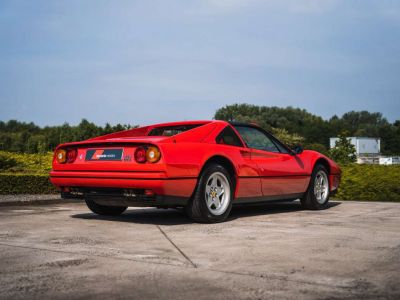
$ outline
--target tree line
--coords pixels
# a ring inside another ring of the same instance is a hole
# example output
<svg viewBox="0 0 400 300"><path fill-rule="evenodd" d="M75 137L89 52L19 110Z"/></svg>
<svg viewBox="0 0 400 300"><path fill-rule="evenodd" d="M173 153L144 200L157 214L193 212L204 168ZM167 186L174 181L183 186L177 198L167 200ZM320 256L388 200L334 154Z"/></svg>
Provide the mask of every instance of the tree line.
<svg viewBox="0 0 400 300"><path fill-rule="evenodd" d="M286 135L286 143L290 143L291 136L298 140L300 135L304 147L326 153L329 148L329 138L340 136L381 137L381 153L388 155L400 155L400 120L391 123L378 112L373 113L366 111L351 111L344 114L340 117L336 115L327 120L310 113L304 109L289 107L283 108L277 107L261 106L246 104L233 104L221 108L216 111L214 118L222 120L244 122L253 122L270 131L278 137Z"/></svg>
<svg viewBox="0 0 400 300"><path fill-rule="evenodd" d="M127 124L123 124L111 125L107 123L105 126L99 126L83 118L82 120L77 126L72 126L67 123L59 126L50 126L40 127L31 122L31 123L20 122L15 120L11 120L7 122L0 121L0 150L24 153L42 153L54 150L57 145L62 143L83 140L97 136L132 128L134 126Z"/></svg>
<svg viewBox="0 0 400 300"><path fill-rule="evenodd" d="M310 113L304 109L289 107L284 108L243 104L233 104L221 108L216 111L214 118L227 121L254 122L271 132L288 144L300 143L306 148L326 153L329 147L329 138L341 135L350 136L381 137L381 150L383 154L392 155L400 155L400 120L390 123L381 113L364 111L350 111L339 117L335 115L327 120ZM136 127L128 124L123 124L99 126L84 119L76 127L64 122L64 125L39 127L33 123L20 122L16 120L0 121L0 150L25 153L39 153L51 151L60 143L82 140L101 135Z"/></svg>

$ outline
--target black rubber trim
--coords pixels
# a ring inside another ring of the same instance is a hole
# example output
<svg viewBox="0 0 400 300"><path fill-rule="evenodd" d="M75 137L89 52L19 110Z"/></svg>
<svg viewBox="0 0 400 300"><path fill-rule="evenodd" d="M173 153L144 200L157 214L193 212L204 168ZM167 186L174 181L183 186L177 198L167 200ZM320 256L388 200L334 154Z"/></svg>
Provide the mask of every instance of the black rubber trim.
<svg viewBox="0 0 400 300"><path fill-rule="evenodd" d="M112 179L133 180L181 180L192 179L196 179L199 177L179 177L157 178L141 178L137 177L133 178L121 177L107 177L85 176L63 176L53 175L49 177L52 178L78 178L99 179ZM298 177L309 177L312 175L308 174L303 174L301 175L290 175L268 176L240 176L237 178L244 178L248 179L257 178L277 178Z"/></svg>
<svg viewBox="0 0 400 300"><path fill-rule="evenodd" d="M295 194L276 195L272 196L268 196L248 197L244 197L238 198L233 201L233 204L255 203L266 202L274 201L278 201L282 200L289 201L301 198L304 194L305 193L293 193Z"/></svg>
<svg viewBox="0 0 400 300"><path fill-rule="evenodd" d="M263 176L239 176L238 178L270 178L278 178L295 177L309 177L312 175L310 174L299 174L297 175L279 175Z"/></svg>

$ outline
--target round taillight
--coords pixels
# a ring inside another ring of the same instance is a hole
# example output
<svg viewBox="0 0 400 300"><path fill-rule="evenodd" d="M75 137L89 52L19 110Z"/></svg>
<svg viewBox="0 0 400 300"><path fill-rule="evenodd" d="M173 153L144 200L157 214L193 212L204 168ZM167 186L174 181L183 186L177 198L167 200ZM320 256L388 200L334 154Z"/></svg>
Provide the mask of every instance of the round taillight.
<svg viewBox="0 0 400 300"><path fill-rule="evenodd" d="M72 163L76 160L77 156L77 151L78 153L77 149L70 149L68 150L67 151L67 163Z"/></svg>
<svg viewBox="0 0 400 300"><path fill-rule="evenodd" d="M60 150L57 150L55 157L56 155L56 161L61 164L65 163L67 160L67 154L66 150L62 149L58 149Z"/></svg>
<svg viewBox="0 0 400 300"><path fill-rule="evenodd" d="M158 148L154 146L151 146L147 148L146 153L146 157L147 161L151 163L154 163L160 160L161 154Z"/></svg>
<svg viewBox="0 0 400 300"><path fill-rule="evenodd" d="M145 163L146 161L146 149L143 147L138 147L135 151L134 155L136 162L141 163Z"/></svg>

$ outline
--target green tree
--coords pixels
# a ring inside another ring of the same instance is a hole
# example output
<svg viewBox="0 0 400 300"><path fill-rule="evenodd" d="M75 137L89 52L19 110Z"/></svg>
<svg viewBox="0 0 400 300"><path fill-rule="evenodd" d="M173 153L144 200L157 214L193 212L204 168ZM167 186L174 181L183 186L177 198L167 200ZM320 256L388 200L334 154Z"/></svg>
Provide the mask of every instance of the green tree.
<svg viewBox="0 0 400 300"><path fill-rule="evenodd" d="M301 145L304 141L304 138L299 135L295 134L290 134L286 129L282 128L272 128L271 131L274 136L284 143L290 147L293 147L297 145Z"/></svg>
<svg viewBox="0 0 400 300"><path fill-rule="evenodd" d="M256 123L260 126L272 132L274 128L285 129L288 134L295 135L302 137L304 142L311 143L320 143L327 146L331 132L328 121L324 120L320 117L312 114L303 109L290 107L283 108L277 107L259 106L247 104L233 104L221 108L216 111L214 118L220 120L244 122L251 122Z"/></svg>
<svg viewBox="0 0 400 300"><path fill-rule="evenodd" d="M356 151L355 147L350 141L347 137L347 133L341 133L343 134L339 135L339 140L335 142L335 147L329 150L329 155L332 159L338 163L343 164L347 164L355 162L357 158L356 155Z"/></svg>
<svg viewBox="0 0 400 300"><path fill-rule="evenodd" d="M41 153L54 150L56 146L62 143L78 141L105 134L132 128L132 125L121 124L111 125L107 123L105 127L101 127L84 119L76 126L72 126L67 123L60 126L48 126L41 128L32 123L28 123L11 120L7 122L0 121L0 150L24 153Z"/></svg>
<svg viewBox="0 0 400 300"><path fill-rule="evenodd" d="M325 145L317 143L312 143L310 144L306 144L304 148L309 150L313 150L323 154L326 155L328 155L328 149Z"/></svg>

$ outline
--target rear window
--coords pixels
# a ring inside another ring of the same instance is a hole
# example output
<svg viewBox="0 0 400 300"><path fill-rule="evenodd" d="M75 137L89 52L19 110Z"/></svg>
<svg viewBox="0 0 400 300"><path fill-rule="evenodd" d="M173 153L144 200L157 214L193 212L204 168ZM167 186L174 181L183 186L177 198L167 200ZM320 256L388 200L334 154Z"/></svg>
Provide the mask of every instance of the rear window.
<svg viewBox="0 0 400 300"><path fill-rule="evenodd" d="M173 136L178 134L195 128L203 125L205 124L191 124L189 125L185 125L169 126L153 128L149 133L148 136Z"/></svg>

